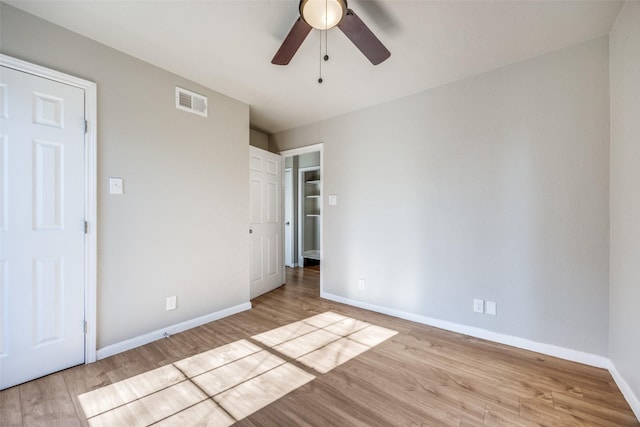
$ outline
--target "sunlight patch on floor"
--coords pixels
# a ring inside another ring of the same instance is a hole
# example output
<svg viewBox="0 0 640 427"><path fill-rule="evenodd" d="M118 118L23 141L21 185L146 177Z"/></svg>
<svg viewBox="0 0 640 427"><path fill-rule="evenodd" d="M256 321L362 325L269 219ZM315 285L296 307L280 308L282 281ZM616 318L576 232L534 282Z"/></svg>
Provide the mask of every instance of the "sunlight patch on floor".
<svg viewBox="0 0 640 427"><path fill-rule="evenodd" d="M326 373L398 333L397 332L335 313L327 312L251 337L256 341L270 348L265 349L245 339L222 346L78 396L90 426L203 425L227 426L244 418L313 380L316 377L273 353L278 353L315 370L320 373Z"/></svg>
<svg viewBox="0 0 640 427"><path fill-rule="evenodd" d="M327 312L266 332L253 336L253 339L270 347L274 350L299 362L321 373L326 373L338 366L348 361L397 334L396 331L377 326L332 312Z"/></svg>

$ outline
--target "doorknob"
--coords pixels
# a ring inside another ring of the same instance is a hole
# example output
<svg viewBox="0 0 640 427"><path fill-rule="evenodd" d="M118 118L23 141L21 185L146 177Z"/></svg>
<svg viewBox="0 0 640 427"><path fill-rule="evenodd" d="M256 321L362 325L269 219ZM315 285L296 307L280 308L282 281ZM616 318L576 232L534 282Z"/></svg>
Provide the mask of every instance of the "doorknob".
<svg viewBox="0 0 640 427"><path fill-rule="evenodd" d="M288 221L284 224L288 226L289 224L290 226L290 222Z"/></svg>
<svg viewBox="0 0 640 427"><path fill-rule="evenodd" d="M249 229L249 233L252 234L253 232L253 230L251 229Z"/></svg>

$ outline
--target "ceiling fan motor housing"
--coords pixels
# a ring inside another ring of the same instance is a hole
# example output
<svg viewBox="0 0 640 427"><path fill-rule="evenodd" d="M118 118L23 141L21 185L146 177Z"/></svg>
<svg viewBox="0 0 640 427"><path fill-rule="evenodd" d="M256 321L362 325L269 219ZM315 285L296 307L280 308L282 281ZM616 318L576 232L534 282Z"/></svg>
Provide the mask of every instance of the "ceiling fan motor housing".
<svg viewBox="0 0 640 427"><path fill-rule="evenodd" d="M300 15L305 22L315 29L326 30L337 26L343 19L347 12L347 0L301 0L299 4L299 9Z"/></svg>

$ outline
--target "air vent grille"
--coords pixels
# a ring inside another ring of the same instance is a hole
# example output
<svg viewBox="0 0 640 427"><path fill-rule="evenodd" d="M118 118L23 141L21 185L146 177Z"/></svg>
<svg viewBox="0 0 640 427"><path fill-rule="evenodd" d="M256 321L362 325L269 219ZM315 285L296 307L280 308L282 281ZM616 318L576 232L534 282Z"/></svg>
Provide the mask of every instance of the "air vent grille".
<svg viewBox="0 0 640 427"><path fill-rule="evenodd" d="M194 113L202 116L207 117L207 97L176 86L176 108L182 110Z"/></svg>
<svg viewBox="0 0 640 427"><path fill-rule="evenodd" d="M179 92L179 105L186 108L191 109L192 107L192 96L187 94L183 92Z"/></svg>

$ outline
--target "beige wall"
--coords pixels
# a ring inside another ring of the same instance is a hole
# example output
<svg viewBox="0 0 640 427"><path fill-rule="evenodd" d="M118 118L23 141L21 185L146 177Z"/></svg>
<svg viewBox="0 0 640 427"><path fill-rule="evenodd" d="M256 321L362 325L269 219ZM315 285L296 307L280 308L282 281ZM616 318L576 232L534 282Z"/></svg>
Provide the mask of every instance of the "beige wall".
<svg viewBox="0 0 640 427"><path fill-rule="evenodd" d="M611 213L610 291L607 286L609 275L609 103L607 38L595 40L376 107L274 135L269 143L278 150L325 142L325 194L339 194L339 206L325 206L325 291L352 299L597 354L609 355L636 395L640 394L638 312L640 270L634 261L640 250L640 236L636 226L640 213L638 162L640 67L640 4L628 1L611 35ZM3 4L0 8L1 52L98 83L99 138L99 347L249 301L247 257L249 110L248 106ZM209 96L210 114L207 119L175 110L173 97L175 84ZM497 317L471 313L472 297L498 301ZM107 194L108 176L123 176L126 195L118 197ZM164 297L178 295L178 310L165 312ZM356 289L358 278L368 279L365 292ZM262 136L254 134L253 140L263 144Z"/></svg>
<svg viewBox="0 0 640 427"><path fill-rule="evenodd" d="M636 415L640 417L640 325L640 261L640 61L640 2L629 1L624 6L612 31L610 43L611 67L611 242L610 267L611 271L610 288L610 355L612 361L635 395Z"/></svg>
<svg viewBox="0 0 640 427"><path fill-rule="evenodd" d="M344 298L604 356L608 355L609 199L609 104L608 39L604 37L375 107L273 135L271 141L280 151L324 141L324 194L338 194L338 206L324 205L324 291ZM498 316L473 314L472 301L475 297L498 302ZM359 278L366 278L366 290L358 290Z"/></svg>
<svg viewBox="0 0 640 427"><path fill-rule="evenodd" d="M98 92L98 343L99 348L180 322L248 302L249 294L247 225L248 221L248 174L249 106L3 4L1 4L1 53L97 82ZM209 96L209 114L207 118L177 110L175 106L175 85ZM110 176L124 177L125 195L108 195L108 180ZM165 312L165 296L177 295L178 309Z"/></svg>
<svg viewBox="0 0 640 427"><path fill-rule="evenodd" d="M268 151L269 145L268 135L262 132L250 128L250 145Z"/></svg>

